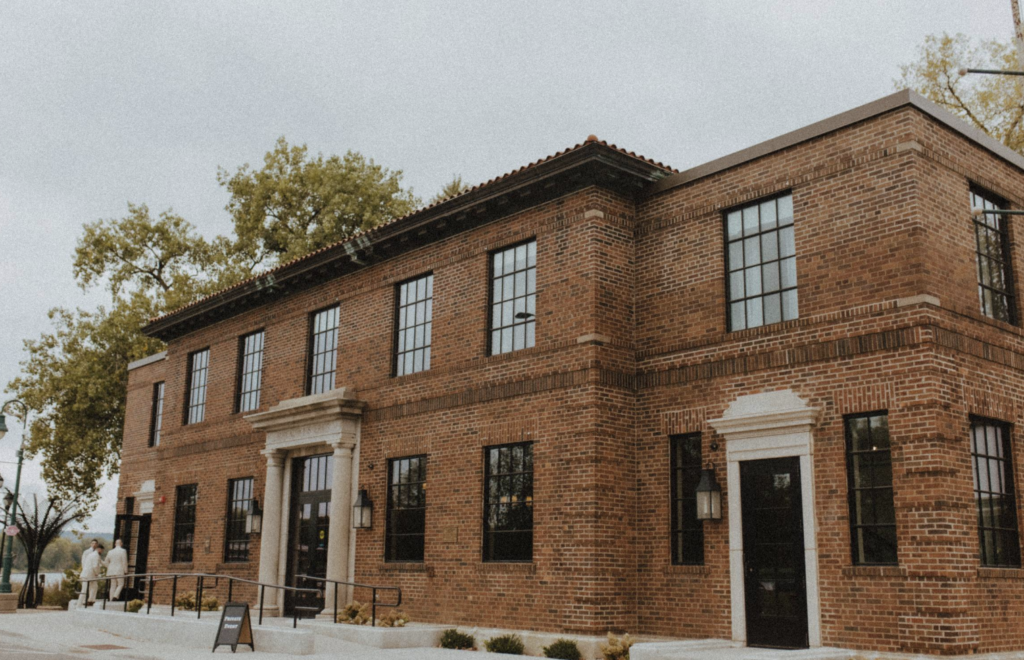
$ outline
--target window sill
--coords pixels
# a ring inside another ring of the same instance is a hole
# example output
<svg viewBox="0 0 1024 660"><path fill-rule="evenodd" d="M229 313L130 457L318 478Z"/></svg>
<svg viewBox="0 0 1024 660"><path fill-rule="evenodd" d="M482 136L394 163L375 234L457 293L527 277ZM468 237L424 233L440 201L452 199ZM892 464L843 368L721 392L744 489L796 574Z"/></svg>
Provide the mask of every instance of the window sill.
<svg viewBox="0 0 1024 660"><path fill-rule="evenodd" d="M240 562L222 562L217 564L215 568L218 572L223 571L231 571L248 570L250 567L250 562L246 561Z"/></svg>
<svg viewBox="0 0 1024 660"><path fill-rule="evenodd" d="M518 574L531 575L535 574L536 570L535 564L531 562L483 562L477 565L476 569L478 573Z"/></svg>
<svg viewBox="0 0 1024 660"><path fill-rule="evenodd" d="M875 577L879 578L902 577L906 577L906 569L900 566L882 566L859 565L855 566L846 566L842 568L842 575L849 577Z"/></svg>
<svg viewBox="0 0 1024 660"><path fill-rule="evenodd" d="M169 568L176 569L191 569L195 566L193 562L169 562Z"/></svg>
<svg viewBox="0 0 1024 660"><path fill-rule="evenodd" d="M709 567L705 565L685 565L669 564L664 567L663 572L664 575L684 575L705 576L710 575L711 571Z"/></svg>
<svg viewBox="0 0 1024 660"><path fill-rule="evenodd" d="M383 562L378 567L378 571L385 573L423 573L430 577L434 577L434 566L421 562Z"/></svg>
<svg viewBox="0 0 1024 660"><path fill-rule="evenodd" d="M991 567L978 567L977 574L978 579L991 580L1024 580L1024 569L1009 567L1005 568Z"/></svg>

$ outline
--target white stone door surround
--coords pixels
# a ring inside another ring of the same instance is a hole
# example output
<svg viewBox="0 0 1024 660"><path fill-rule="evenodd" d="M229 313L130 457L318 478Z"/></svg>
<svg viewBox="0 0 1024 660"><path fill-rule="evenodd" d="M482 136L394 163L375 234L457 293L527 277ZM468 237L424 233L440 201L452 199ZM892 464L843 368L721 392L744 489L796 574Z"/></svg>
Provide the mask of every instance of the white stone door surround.
<svg viewBox="0 0 1024 660"><path fill-rule="evenodd" d="M327 578L349 582L354 573L355 537L351 528L352 505L358 488L358 454L363 402L359 401L351 389L338 388L325 393L286 400L266 411L245 417L255 429L266 432L266 444L262 452L267 458L267 471L264 488L263 519L260 547L259 582L283 585L287 559L290 498L290 482L289 459L317 453L333 452L334 462L331 490L330 517L330 533L328 539ZM280 603L278 590L266 590L266 608L273 613ZM333 599L333 587L329 584L325 596L329 604ZM339 601L344 599L339 591Z"/></svg>
<svg viewBox="0 0 1024 660"><path fill-rule="evenodd" d="M709 424L725 438L727 459L727 488L729 531L732 640L746 643L745 581L743 555L743 534L740 475L740 462L745 461L797 456L800 464L809 646L821 647L821 627L817 551L817 534L813 464L813 428L819 418L819 410L811 407L793 391L788 389L737 397L720 419L709 420Z"/></svg>

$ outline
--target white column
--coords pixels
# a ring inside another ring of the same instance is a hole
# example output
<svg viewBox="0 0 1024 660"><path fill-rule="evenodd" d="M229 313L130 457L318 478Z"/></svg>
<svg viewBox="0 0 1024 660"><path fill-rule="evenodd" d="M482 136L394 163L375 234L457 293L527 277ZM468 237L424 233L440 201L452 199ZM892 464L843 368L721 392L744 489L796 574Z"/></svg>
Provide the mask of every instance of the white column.
<svg viewBox="0 0 1024 660"><path fill-rule="evenodd" d="M746 643L744 551L742 529L741 486L739 462L730 458L727 463L727 488L730 564L730 588L732 641Z"/></svg>
<svg viewBox="0 0 1024 660"><path fill-rule="evenodd" d="M282 513L282 495L284 455L280 450L263 450L267 463L267 469L265 483L260 553L259 582L276 584L278 580L279 550ZM265 610L270 610L270 614L276 614L279 590L267 588L265 592Z"/></svg>
<svg viewBox="0 0 1024 660"><path fill-rule="evenodd" d="M352 503L351 492L353 461L353 448L350 443L342 441L334 444L334 462L331 488L330 521L326 578L336 580L351 581L348 575ZM325 593L325 612L333 614L334 596L334 585L328 584ZM339 609L347 604L351 590L347 588L338 592L338 603Z"/></svg>

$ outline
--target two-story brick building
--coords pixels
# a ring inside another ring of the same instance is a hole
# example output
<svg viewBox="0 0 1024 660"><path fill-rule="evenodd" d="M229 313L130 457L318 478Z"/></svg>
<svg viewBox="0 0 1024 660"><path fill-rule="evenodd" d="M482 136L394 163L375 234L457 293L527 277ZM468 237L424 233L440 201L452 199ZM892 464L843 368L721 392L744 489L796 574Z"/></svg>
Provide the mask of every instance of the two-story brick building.
<svg viewBox="0 0 1024 660"><path fill-rule="evenodd" d="M1024 338L1013 280L1024 264L1011 216L972 213L1024 204L1024 159L911 92L902 92L682 173L594 139L151 321L145 332L166 341L168 350L130 369L119 510L142 538L140 559L150 571L217 572L288 585L301 573L401 587L414 620L598 634L610 629L670 636L729 638L760 646L837 646L950 654L1024 648L1024 585L1016 495L1024 462L1016 428L1024 409ZM698 517L697 492L700 479L723 496L718 520ZM354 530L356 500L373 502L373 523ZM247 514L262 510L261 533L246 533Z"/></svg>

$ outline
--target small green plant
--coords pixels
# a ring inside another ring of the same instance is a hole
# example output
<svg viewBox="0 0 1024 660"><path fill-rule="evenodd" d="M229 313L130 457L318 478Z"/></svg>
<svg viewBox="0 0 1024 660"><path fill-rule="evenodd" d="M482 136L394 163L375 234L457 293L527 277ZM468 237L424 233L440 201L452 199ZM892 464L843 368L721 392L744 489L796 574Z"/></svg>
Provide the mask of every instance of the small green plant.
<svg viewBox="0 0 1024 660"><path fill-rule="evenodd" d="M474 635L462 633L455 629L447 629L442 634L440 642L440 648L462 650L471 650L476 648L476 641Z"/></svg>
<svg viewBox="0 0 1024 660"><path fill-rule="evenodd" d="M60 605L65 609L70 601L78 599L81 587L79 576L81 570L81 566L76 564L72 567L65 570L63 579L60 584L60 590L62 594L59 599L55 604ZM45 591L44 594L44 603L46 596Z"/></svg>
<svg viewBox="0 0 1024 660"><path fill-rule="evenodd" d="M636 642L627 634L623 635L620 639L610 632L607 634L608 644L601 644L602 653L605 660L629 660L629 649Z"/></svg>
<svg viewBox="0 0 1024 660"><path fill-rule="evenodd" d="M521 638L515 634L506 634L497 636L484 642L486 651L493 653L502 654L523 655L524 651L524 644Z"/></svg>
<svg viewBox="0 0 1024 660"><path fill-rule="evenodd" d="M543 648L544 656L548 658L555 658L563 660L581 660L582 655L575 640L565 639L558 639L551 645Z"/></svg>
<svg viewBox="0 0 1024 660"><path fill-rule="evenodd" d="M137 599L133 599L127 603L126 610L127 612L136 613L140 611L145 604L143 600Z"/></svg>

